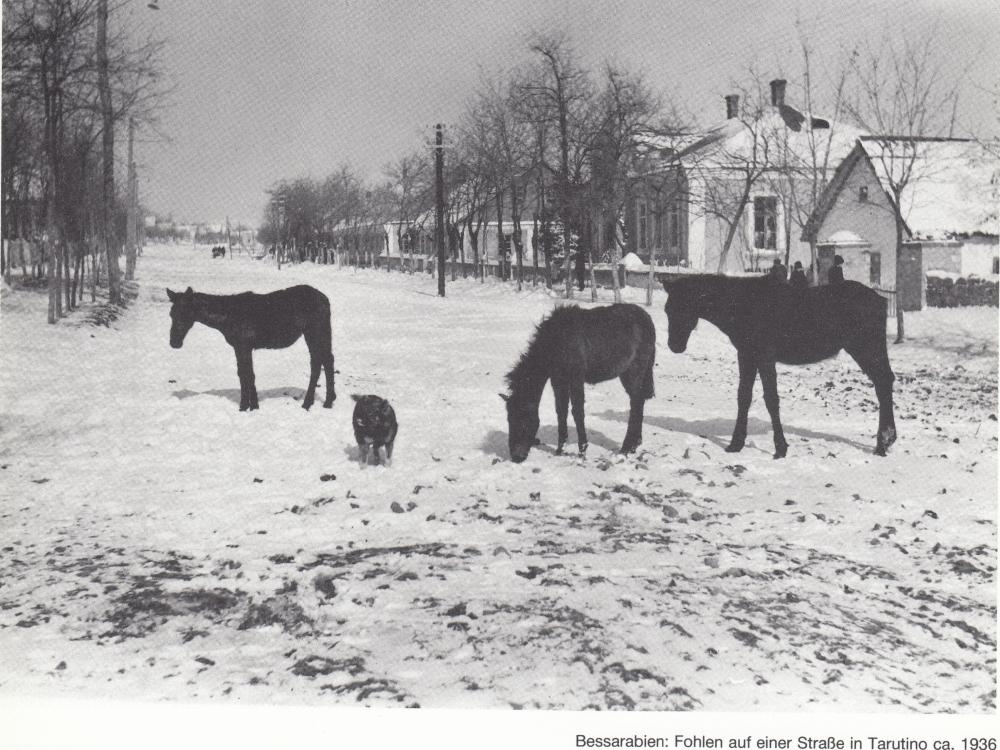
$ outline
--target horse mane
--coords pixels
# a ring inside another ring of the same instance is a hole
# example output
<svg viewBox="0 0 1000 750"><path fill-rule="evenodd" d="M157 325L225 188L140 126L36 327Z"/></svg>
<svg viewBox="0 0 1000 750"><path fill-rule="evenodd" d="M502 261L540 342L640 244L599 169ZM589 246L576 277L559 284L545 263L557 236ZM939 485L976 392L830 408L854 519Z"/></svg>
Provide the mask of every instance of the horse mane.
<svg viewBox="0 0 1000 750"><path fill-rule="evenodd" d="M505 381L512 392L516 386L535 375L539 374L539 360L536 349L541 344L545 343L552 328L558 328L560 321L576 313L580 308L576 305L562 305L557 307L537 324L526 348L515 365L505 376Z"/></svg>

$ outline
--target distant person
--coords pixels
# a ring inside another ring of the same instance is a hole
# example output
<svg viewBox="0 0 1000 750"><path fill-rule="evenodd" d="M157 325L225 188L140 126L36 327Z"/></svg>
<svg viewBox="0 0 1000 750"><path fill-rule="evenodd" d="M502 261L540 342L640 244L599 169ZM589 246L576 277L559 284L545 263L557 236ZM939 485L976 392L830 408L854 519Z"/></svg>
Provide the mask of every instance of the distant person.
<svg viewBox="0 0 1000 750"><path fill-rule="evenodd" d="M586 269L586 257L583 250L578 250L575 256L575 273L577 281L578 289L581 293L585 289Z"/></svg>
<svg viewBox="0 0 1000 750"><path fill-rule="evenodd" d="M834 264L829 270L827 276L829 286L830 285L842 284L844 281L843 267L844 260L840 255L834 255Z"/></svg>
<svg viewBox="0 0 1000 750"><path fill-rule="evenodd" d="M783 282L787 282L788 278L787 269L777 257L775 259L772 266L768 273L769 277L770 277Z"/></svg>
<svg viewBox="0 0 1000 750"><path fill-rule="evenodd" d="M790 284L793 288L800 289L804 289L808 288L809 284L804 270L801 261L796 261L791 272L790 280Z"/></svg>

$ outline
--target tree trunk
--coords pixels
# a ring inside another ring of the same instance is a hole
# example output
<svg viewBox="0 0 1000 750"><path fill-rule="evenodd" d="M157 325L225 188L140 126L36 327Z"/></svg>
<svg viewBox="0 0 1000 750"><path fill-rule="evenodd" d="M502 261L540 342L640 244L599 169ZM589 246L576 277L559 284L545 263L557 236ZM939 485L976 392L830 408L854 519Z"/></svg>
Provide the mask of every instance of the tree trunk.
<svg viewBox="0 0 1000 750"><path fill-rule="evenodd" d="M619 268L621 260L621 255L618 243L617 236L612 238L610 245L611 247L611 262L613 297L615 303L619 303L622 301L619 274ZM604 230L604 218L602 213L601 217L602 233Z"/></svg>
<svg viewBox="0 0 1000 750"><path fill-rule="evenodd" d="M137 226L135 199L136 195L135 186L135 167L133 159L134 121L130 117L129 124L127 150L127 188L128 192L125 258L125 280L133 280L136 261L136 224ZM227 241L229 237L228 217L227 216ZM230 259L232 256L232 248L230 242L229 249Z"/></svg>
<svg viewBox="0 0 1000 750"><path fill-rule="evenodd" d="M652 306L653 293L655 282L655 248L651 246L649 252L648 264L649 268L646 293L646 306ZM662 231L660 234L662 244L669 245L669 238L665 243L662 238ZM662 228L662 217L658 217L656 220ZM651 243L652 246L657 243Z"/></svg>
<svg viewBox="0 0 1000 750"><path fill-rule="evenodd" d="M749 199L750 192L752 188L752 183L748 183L740 200L734 217L728 228L727 235L720 256L718 270L720 274L724 272L726 261L737 230Z"/></svg>
<svg viewBox="0 0 1000 750"><path fill-rule="evenodd" d="M903 244L903 220L897 210L895 219L896 233L896 311L897 335L894 344L901 344L904 340L904 314L902 302L902 281L903 277L901 265ZM898 194L895 199L895 206L900 206Z"/></svg>

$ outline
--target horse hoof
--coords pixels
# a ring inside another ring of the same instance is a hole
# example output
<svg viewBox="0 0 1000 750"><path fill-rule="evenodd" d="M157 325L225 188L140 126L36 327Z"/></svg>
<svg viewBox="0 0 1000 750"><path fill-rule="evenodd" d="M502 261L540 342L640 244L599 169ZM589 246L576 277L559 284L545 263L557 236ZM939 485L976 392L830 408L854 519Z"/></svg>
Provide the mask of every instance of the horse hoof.
<svg viewBox="0 0 1000 750"><path fill-rule="evenodd" d="M731 453L735 453L739 452L743 449L744 445L742 443L738 444L734 443L730 443L725 449L726 452Z"/></svg>
<svg viewBox="0 0 1000 750"><path fill-rule="evenodd" d="M881 445L877 445L874 451L874 455L884 457L887 455L887 446Z"/></svg>
<svg viewBox="0 0 1000 750"><path fill-rule="evenodd" d="M586 454L587 449L589 445L588 443L584 443L579 445L579 454L582 456Z"/></svg>

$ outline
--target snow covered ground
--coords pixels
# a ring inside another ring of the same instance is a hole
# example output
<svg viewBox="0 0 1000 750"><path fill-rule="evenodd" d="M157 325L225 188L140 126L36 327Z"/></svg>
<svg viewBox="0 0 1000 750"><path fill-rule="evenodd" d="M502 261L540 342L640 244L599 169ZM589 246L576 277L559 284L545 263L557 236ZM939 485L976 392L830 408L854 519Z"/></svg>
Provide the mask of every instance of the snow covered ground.
<svg viewBox="0 0 1000 750"><path fill-rule="evenodd" d="M642 452L626 459L616 454L626 428L627 398L617 381L587 388L588 456L554 455L555 417L550 394L543 397L541 445L519 466L508 461L502 380L541 317L560 301L539 289L518 294L509 286L459 280L442 301L431 278L307 265L282 268L243 257L212 261L208 248L155 247L139 260L139 299L110 327L90 325L81 312L55 326L45 325L42 294L3 290L0 348L0 694L402 706L993 713L996 704L997 310L931 310L907 316L908 342L893 347L899 440L885 460L872 456L877 416L873 389L847 355L817 366L778 369L789 457L774 462L769 422L757 386L745 451L724 453L735 414L736 360L729 343L710 324L700 324L685 356L668 352L662 291L650 309L658 330L657 396L647 407ZM299 408L309 369L305 344L255 354L260 411L240 414L234 355L217 332L195 325L181 350L169 349L167 287L209 292L268 291L305 281L328 294L333 310L338 399L332 410ZM394 466L359 468L350 423L351 393L378 393L393 402L400 424Z"/></svg>

